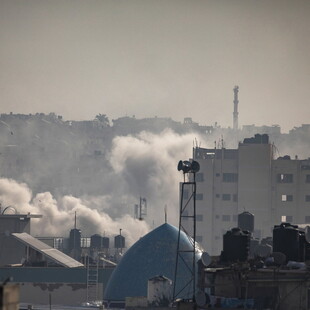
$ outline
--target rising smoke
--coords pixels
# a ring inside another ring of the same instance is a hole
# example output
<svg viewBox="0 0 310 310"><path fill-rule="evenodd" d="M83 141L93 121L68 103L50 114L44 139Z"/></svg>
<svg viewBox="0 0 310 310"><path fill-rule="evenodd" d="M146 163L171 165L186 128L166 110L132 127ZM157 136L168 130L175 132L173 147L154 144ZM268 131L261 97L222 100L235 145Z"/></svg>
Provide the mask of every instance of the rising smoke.
<svg viewBox="0 0 310 310"><path fill-rule="evenodd" d="M174 225L178 225L178 193L179 183L182 179L182 175L176 168L178 161L190 158L194 138L202 139L196 134L179 135L167 129L158 135L147 132L142 132L136 136L118 136L113 139L111 148L106 155L110 168L103 183L107 188L101 196L85 195L81 197L75 197L68 195L55 198L49 191L33 195L27 184L10 179L0 179L0 199L2 207L13 206L20 213L43 214L43 219L34 219L32 223L32 234L36 236L68 236L70 230L74 225L74 214L77 213L77 226L82 232L82 236L89 236L96 233L114 236L118 234L120 227L126 239L126 244L130 245L152 229L162 224L165 217L163 209L167 208L168 222ZM147 198L147 215L143 221L134 218L134 205L138 203L139 197Z"/></svg>

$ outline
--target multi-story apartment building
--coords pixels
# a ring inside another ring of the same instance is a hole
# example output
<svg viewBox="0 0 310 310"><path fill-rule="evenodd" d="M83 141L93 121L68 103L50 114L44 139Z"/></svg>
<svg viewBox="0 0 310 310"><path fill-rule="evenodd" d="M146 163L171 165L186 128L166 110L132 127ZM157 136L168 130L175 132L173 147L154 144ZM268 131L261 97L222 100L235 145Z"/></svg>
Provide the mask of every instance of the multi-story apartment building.
<svg viewBox="0 0 310 310"><path fill-rule="evenodd" d="M222 249L222 236L227 230L237 226L238 215L244 211L252 212L255 218L255 224L254 237L261 238L271 236L273 226L282 222L300 223L310 223L310 158L304 160L292 159L288 156L280 157L275 159L275 148L269 141L268 135L255 135L254 138L244 139L243 143L239 143L238 149L231 149L219 148L207 149L199 147L193 148L193 159L199 162L200 170L196 175L196 239L211 255L218 255Z"/></svg>

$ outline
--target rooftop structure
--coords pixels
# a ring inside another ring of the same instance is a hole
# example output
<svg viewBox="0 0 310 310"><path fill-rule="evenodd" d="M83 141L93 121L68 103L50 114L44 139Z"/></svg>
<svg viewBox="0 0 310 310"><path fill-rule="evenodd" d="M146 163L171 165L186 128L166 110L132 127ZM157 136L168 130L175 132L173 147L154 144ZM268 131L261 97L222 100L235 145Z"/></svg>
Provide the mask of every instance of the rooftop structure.
<svg viewBox="0 0 310 310"><path fill-rule="evenodd" d="M25 233L30 234L31 229L30 222L32 218L41 218L43 215L29 214L3 214L3 212L0 216L0 243L2 247L0 254L0 266L11 264L16 264L21 263L21 259L25 256L25 248L22 244L12 237L11 233ZM14 209L15 213L17 211Z"/></svg>

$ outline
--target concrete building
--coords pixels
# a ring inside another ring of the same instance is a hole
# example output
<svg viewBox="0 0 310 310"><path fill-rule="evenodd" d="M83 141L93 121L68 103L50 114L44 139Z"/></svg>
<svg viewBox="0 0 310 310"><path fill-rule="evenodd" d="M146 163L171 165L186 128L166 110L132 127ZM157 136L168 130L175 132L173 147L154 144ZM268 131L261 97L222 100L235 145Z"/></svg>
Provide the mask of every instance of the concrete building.
<svg viewBox="0 0 310 310"><path fill-rule="evenodd" d="M237 216L244 211L248 211L255 215L255 224L254 237L263 238L271 235L272 227L280 222L303 223L310 223L310 159L302 160L292 159L288 156L280 157L275 160L275 148L269 141L268 135L257 135L253 138L249 138L240 143L237 149L214 148L208 149L197 147L193 149L193 159L199 162L200 170L196 175L197 188L196 199L196 214L197 228L196 239L211 255L219 255L222 249L222 236L227 230L237 226Z"/></svg>

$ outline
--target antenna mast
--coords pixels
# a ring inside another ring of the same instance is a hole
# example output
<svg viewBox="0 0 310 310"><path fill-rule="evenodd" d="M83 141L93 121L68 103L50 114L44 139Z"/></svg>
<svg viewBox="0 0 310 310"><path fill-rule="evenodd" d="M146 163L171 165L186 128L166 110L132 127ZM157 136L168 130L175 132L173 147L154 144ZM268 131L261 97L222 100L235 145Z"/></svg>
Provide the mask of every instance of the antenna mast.
<svg viewBox="0 0 310 310"><path fill-rule="evenodd" d="M183 171L184 181L181 185L181 189L179 223L179 227L175 271L173 293L173 301L180 298L181 294L188 290L188 294L195 302L196 286L196 185L195 174L199 171L200 167L199 163L195 161L190 162L188 161L180 161L178 165L178 170ZM186 234L192 246L190 249L184 247L184 245L180 240L181 229ZM183 269L188 270L188 278L183 277L183 281L178 277L178 273ZM189 222L193 225L188 227L188 232L183 225ZM185 180L185 174L190 174L188 183ZM188 191L188 197L185 196L185 191Z"/></svg>

